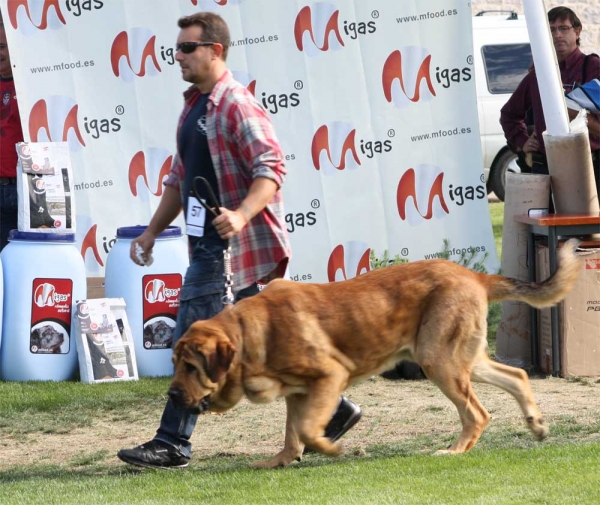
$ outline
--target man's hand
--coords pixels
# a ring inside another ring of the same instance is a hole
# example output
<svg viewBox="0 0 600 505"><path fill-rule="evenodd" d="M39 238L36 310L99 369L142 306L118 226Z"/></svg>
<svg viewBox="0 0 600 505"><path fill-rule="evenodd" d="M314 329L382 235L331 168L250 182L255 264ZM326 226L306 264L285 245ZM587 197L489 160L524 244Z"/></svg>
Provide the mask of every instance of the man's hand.
<svg viewBox="0 0 600 505"><path fill-rule="evenodd" d="M535 131L528 139L525 143L522 148L522 151L526 153L531 152L535 152L539 151L539 143L537 139L537 137Z"/></svg>
<svg viewBox="0 0 600 505"><path fill-rule="evenodd" d="M228 240L236 235L245 227L249 220L242 210L233 211L223 207L220 207L221 214L215 218L212 222L221 239Z"/></svg>
<svg viewBox="0 0 600 505"><path fill-rule="evenodd" d="M141 266L146 264L154 246L155 242L155 236L147 230L138 237L132 241L130 249L130 257L134 263ZM136 245L140 246L142 250L142 255L143 262L141 262L137 256Z"/></svg>

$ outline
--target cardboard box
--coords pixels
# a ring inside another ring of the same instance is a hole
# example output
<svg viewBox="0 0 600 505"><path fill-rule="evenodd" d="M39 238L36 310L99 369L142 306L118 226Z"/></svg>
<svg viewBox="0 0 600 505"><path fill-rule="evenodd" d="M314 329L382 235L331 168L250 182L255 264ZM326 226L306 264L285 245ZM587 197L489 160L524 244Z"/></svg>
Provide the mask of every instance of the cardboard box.
<svg viewBox="0 0 600 505"><path fill-rule="evenodd" d="M105 292L105 277L87 277L87 299L91 299L104 298Z"/></svg>
<svg viewBox="0 0 600 505"><path fill-rule="evenodd" d="M582 251L578 253L583 259L582 270L574 288L559 305L560 373L562 377L573 376L600 376L600 248ZM540 368L544 373L552 373L551 309L540 310L539 323ZM539 245L537 252L537 270L538 280L545 280L549 275L549 259L547 246Z"/></svg>

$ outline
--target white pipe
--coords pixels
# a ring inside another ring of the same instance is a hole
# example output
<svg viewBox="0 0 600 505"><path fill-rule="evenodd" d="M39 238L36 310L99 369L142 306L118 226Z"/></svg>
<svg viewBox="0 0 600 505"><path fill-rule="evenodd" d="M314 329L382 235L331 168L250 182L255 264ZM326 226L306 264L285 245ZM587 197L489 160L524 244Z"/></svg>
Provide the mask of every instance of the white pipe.
<svg viewBox="0 0 600 505"><path fill-rule="evenodd" d="M551 35L544 0L523 0L524 12L526 19L537 80L543 108L547 135L562 136L569 134L569 122L562 83Z"/></svg>

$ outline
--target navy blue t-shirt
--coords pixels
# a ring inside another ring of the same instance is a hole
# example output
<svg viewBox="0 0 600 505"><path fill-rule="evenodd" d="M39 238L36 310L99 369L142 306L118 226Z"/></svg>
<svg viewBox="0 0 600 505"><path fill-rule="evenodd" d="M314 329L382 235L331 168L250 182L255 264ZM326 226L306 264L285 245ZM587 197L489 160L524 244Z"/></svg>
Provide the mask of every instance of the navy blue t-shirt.
<svg viewBox="0 0 600 505"><path fill-rule="evenodd" d="M201 94L198 98L181 126L178 140L179 152L185 171L185 177L182 183L182 190L185 197L183 202L185 215L187 219L187 214L189 195L194 196L192 189L194 178L198 176L204 177L209 183L215 195L219 200L219 193L217 180L209 149L207 138L206 123L207 103L209 94ZM204 237L189 236L190 243L193 247L199 240L206 241L221 241L212 223L215 216L210 212L206 211L206 216L204 232ZM200 197L210 204L210 199L205 187L201 182L197 180L195 187Z"/></svg>

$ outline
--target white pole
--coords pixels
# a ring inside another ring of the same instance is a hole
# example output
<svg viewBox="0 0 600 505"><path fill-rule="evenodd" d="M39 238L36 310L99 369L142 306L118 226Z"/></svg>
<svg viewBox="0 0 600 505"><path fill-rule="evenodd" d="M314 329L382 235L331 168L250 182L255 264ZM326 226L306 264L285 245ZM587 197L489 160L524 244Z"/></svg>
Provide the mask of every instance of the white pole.
<svg viewBox="0 0 600 505"><path fill-rule="evenodd" d="M569 133L569 122L558 64L550 32L544 0L523 0L524 12L526 19L537 80L543 108L547 134L554 136L563 136Z"/></svg>

